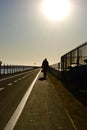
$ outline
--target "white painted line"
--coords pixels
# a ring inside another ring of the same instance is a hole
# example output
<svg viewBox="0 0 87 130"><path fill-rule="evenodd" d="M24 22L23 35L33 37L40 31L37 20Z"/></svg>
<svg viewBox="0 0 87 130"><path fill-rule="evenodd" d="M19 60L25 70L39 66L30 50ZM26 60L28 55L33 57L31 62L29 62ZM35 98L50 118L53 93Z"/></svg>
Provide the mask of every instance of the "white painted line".
<svg viewBox="0 0 87 130"><path fill-rule="evenodd" d="M0 92L1 91L5 88L0 88Z"/></svg>
<svg viewBox="0 0 87 130"><path fill-rule="evenodd" d="M0 82L6 80L19 76L23 74L26 74L30 72L33 72L35 70L30 70L27 72L25 72L17 74L13 76L8 77L6 78L0 79Z"/></svg>
<svg viewBox="0 0 87 130"><path fill-rule="evenodd" d="M6 125L4 129L5 130L13 130L21 114L28 99L28 97L29 97L35 83L41 71L40 70L36 77L32 83L29 87L29 88L22 99L15 111L10 119Z"/></svg>
<svg viewBox="0 0 87 130"><path fill-rule="evenodd" d="M23 78L25 78L33 74L31 73L29 74L28 74L22 77Z"/></svg>
<svg viewBox="0 0 87 130"><path fill-rule="evenodd" d="M69 119L72 124L72 126L73 126L75 130L78 130L75 124L67 110L65 108L65 111Z"/></svg>
<svg viewBox="0 0 87 130"><path fill-rule="evenodd" d="M16 83L17 81L18 80L13 81Z"/></svg>
<svg viewBox="0 0 87 130"><path fill-rule="evenodd" d="M26 77L22 77L22 79L24 78Z"/></svg>
<svg viewBox="0 0 87 130"><path fill-rule="evenodd" d="M17 79L20 80L21 80L21 78Z"/></svg>
<svg viewBox="0 0 87 130"><path fill-rule="evenodd" d="M9 83L8 86L11 86L12 84L13 83Z"/></svg>

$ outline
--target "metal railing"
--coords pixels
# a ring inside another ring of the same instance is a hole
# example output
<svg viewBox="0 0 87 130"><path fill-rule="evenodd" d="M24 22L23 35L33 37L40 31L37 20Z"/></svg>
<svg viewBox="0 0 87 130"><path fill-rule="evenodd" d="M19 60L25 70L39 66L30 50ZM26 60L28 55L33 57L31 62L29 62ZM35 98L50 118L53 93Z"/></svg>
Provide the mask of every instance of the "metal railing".
<svg viewBox="0 0 87 130"><path fill-rule="evenodd" d="M13 65L3 64L3 66L1 60L0 62L0 75L5 74L11 74L24 71L34 69L34 67L33 66L29 66L17 65Z"/></svg>
<svg viewBox="0 0 87 130"><path fill-rule="evenodd" d="M87 63L87 42L85 42L85 43L81 45L76 48L65 54L61 57L61 70L63 71L67 71L68 67L78 66L82 65L86 65Z"/></svg>

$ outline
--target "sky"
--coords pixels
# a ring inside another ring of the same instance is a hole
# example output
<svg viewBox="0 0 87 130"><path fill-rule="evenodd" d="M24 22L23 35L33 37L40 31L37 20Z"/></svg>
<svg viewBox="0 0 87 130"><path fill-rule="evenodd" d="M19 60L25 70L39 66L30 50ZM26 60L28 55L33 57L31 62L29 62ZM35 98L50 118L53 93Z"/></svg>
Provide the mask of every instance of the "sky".
<svg viewBox="0 0 87 130"><path fill-rule="evenodd" d="M60 62L60 60L61 56L80 45L85 42L87 41L87 0L69 0L71 5L71 11L69 15L62 20L58 21L54 21L49 19L48 17L44 15L41 9L42 4L44 0L0 0L0 59L2 63L19 65L41 65L44 58L48 58L49 64L54 64Z"/></svg>

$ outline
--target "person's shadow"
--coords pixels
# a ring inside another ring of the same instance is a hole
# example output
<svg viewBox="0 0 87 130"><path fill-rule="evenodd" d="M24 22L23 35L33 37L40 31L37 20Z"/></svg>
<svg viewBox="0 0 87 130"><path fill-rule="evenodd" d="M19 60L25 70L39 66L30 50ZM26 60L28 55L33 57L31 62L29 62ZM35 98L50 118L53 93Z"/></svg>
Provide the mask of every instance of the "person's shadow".
<svg viewBox="0 0 87 130"><path fill-rule="evenodd" d="M40 81L46 80L46 77L41 77L37 80L42 80Z"/></svg>

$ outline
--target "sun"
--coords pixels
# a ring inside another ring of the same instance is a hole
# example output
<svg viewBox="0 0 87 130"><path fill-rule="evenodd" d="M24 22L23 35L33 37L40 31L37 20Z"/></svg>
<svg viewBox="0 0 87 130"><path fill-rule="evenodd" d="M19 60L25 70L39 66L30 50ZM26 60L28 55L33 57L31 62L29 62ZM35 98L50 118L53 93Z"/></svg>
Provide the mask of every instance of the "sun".
<svg viewBox="0 0 87 130"><path fill-rule="evenodd" d="M43 4L42 2L42 7L41 8L43 12L46 16L52 20L56 21L64 19L64 18L70 14L71 6L69 0L44 0Z"/></svg>

